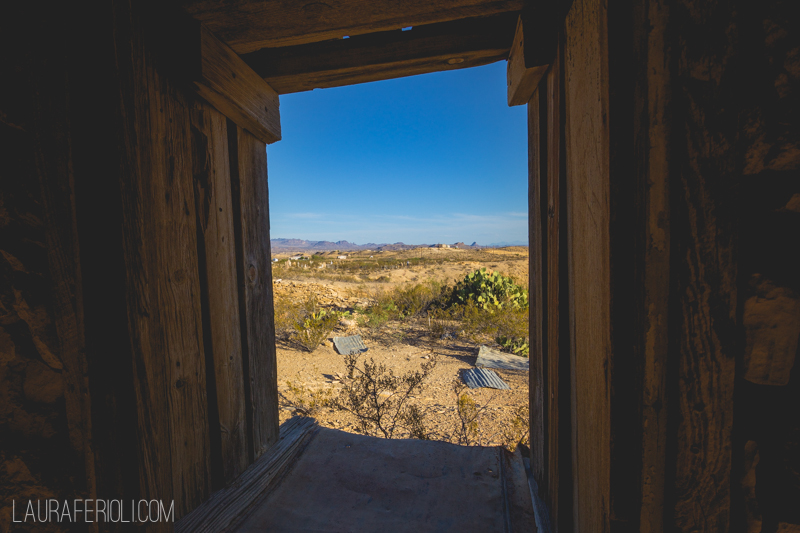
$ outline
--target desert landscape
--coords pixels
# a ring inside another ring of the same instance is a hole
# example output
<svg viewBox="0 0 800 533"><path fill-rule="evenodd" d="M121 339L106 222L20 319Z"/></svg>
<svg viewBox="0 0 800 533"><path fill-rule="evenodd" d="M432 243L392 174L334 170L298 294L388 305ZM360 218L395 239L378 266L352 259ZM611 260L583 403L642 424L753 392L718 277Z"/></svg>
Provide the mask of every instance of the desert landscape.
<svg viewBox="0 0 800 533"><path fill-rule="evenodd" d="M456 316L441 303L459 280L481 268L509 277L526 290L528 283L528 251L523 247L472 249L422 247L404 250L314 251L302 253L296 250L272 254L281 423L297 414L312 416L323 426L354 432L365 432L357 417L334 403L349 383L345 357L337 352L332 342L334 337L359 335L369 350L358 357L358 364L371 360L398 377L421 371L423 365L436 361L419 388L410 393L407 400L421 415L426 438L470 445L513 445L528 438L528 372L493 369L511 389L466 388L461 373L474 367L481 344L502 351L493 329ZM312 351L299 342L298 328L310 314L309 305L328 313L338 313L333 328ZM392 309L398 294L431 288L440 296L425 292L435 301L422 303L410 317ZM398 427L393 438L412 436L407 427ZM523 314L517 314L517 322L527 322L527 303ZM389 397L389 392L382 392L379 402Z"/></svg>

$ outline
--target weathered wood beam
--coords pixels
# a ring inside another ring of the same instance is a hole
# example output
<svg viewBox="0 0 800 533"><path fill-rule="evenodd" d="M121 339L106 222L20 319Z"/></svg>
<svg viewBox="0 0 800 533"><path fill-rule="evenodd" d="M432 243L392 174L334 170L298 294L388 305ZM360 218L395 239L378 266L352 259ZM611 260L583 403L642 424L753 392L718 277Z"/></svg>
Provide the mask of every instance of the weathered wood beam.
<svg viewBox="0 0 800 533"><path fill-rule="evenodd" d="M164 72L169 72L171 77L189 91L194 91L225 116L263 142L269 144L281 139L279 104L278 94L233 51L202 24L188 16L176 7L148 6L146 34Z"/></svg>
<svg viewBox="0 0 800 533"><path fill-rule="evenodd" d="M526 104L535 90L555 55L557 42L557 20L560 20L555 9L541 9L536 11L527 11L519 16L508 59L507 74L507 91L508 105L513 106Z"/></svg>
<svg viewBox="0 0 800 533"><path fill-rule="evenodd" d="M548 64L538 65L527 67L525 59L525 45L522 16L518 20L513 42L509 55L507 69L507 97L509 106L523 105L527 103L538 86L540 79L547 70Z"/></svg>
<svg viewBox="0 0 800 533"><path fill-rule="evenodd" d="M280 94L395 78L410 75L482 65L507 58L517 13L509 13L494 16L420 26L407 31L398 30L297 46L264 49L242 56L245 62Z"/></svg>
<svg viewBox="0 0 800 533"><path fill-rule="evenodd" d="M324 2L267 2L260 0L237 0L225 3L209 0L181 0L180 5L196 19L200 21L238 53L243 54L264 48L296 45L421 25L520 11L524 0L451 0L445 1L411 0L400 2L393 0L328 0Z"/></svg>
<svg viewBox="0 0 800 533"><path fill-rule="evenodd" d="M211 33L207 28L199 26L199 51L200 55L199 70L193 80L198 94L238 125L249 131L258 139L268 145L281 139L281 133L278 95L273 88L252 70L237 54Z"/></svg>
<svg viewBox="0 0 800 533"><path fill-rule="evenodd" d="M228 124L231 187L237 260L240 326L245 375L244 382L247 414L251 437L253 459L257 459L278 440L279 432L278 400L271 262L269 206L266 149L264 144L245 131Z"/></svg>
<svg viewBox="0 0 800 533"><path fill-rule="evenodd" d="M610 370L612 363L610 229L610 185L609 106L607 19L606 4L595 0L576 0L565 22L564 65L567 190L570 330L573 470L573 530L578 531L611 531L610 516L611 395Z"/></svg>

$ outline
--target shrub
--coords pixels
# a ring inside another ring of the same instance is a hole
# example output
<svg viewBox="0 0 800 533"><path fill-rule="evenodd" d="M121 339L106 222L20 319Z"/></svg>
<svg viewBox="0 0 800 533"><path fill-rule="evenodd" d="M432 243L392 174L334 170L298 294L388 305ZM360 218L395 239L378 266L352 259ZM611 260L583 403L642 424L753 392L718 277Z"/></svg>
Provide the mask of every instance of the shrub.
<svg viewBox="0 0 800 533"><path fill-rule="evenodd" d="M431 306L439 303L447 287L436 281L430 280L420 284L397 287L390 296L397 307L399 318L410 318L418 316L428 310Z"/></svg>
<svg viewBox="0 0 800 533"><path fill-rule="evenodd" d="M287 297L274 295L274 322L276 338L288 339L294 330L294 325L298 319L300 314L296 305L291 302Z"/></svg>
<svg viewBox="0 0 800 533"><path fill-rule="evenodd" d="M503 444L509 451L513 452L519 444L527 445L529 441L530 429L529 406L527 404L518 406L512 411L513 417L509 426L505 427L503 431Z"/></svg>
<svg viewBox="0 0 800 533"><path fill-rule="evenodd" d="M458 380L453 382L453 391L456 397L456 413L458 417L454 433L450 436L449 440L455 444L466 445L480 445L481 437L480 419L488 407L488 403L480 407L474 400L471 395L466 392L467 386Z"/></svg>
<svg viewBox="0 0 800 533"><path fill-rule="evenodd" d="M463 327L476 342L481 342L485 339L491 339L495 340L501 337L516 339L527 339L528 335L529 310L520 308L502 308L491 312L483 310L472 301L468 301L466 305L451 308L451 312L462 321Z"/></svg>
<svg viewBox="0 0 800 533"><path fill-rule="evenodd" d="M296 385L289 381L287 381L289 396L279 392L281 407L291 407L296 414L303 416L313 416L322 408L328 407L332 394L331 390L323 389L312 390L300 385Z"/></svg>
<svg viewBox="0 0 800 533"><path fill-rule="evenodd" d="M358 318L359 326L373 328L379 328L396 315L397 309L393 301L389 298L384 298L381 292L381 296L375 298L371 304L366 308L356 308L359 313Z"/></svg>
<svg viewBox="0 0 800 533"><path fill-rule="evenodd" d="M369 293L370 304L365 308L359 309L360 314L359 325L368 327L376 328L381 326L390 320L399 320L416 317L421 315L435 305L439 304L446 287L435 281L428 281L420 284L399 286L391 290L377 290Z"/></svg>
<svg viewBox="0 0 800 533"><path fill-rule="evenodd" d="M455 337L457 331L461 329L459 322L455 319L453 311L446 309L431 309L428 314L428 324L429 334L432 339L444 339L448 337Z"/></svg>
<svg viewBox="0 0 800 533"><path fill-rule="evenodd" d="M423 390L425 381L436 365L436 355L421 365L420 371L414 371L398 376L383 364L376 363L372 358L366 359L359 364L359 354L345 356L346 379L338 396L332 400L329 405L336 409L348 412L356 418L360 433L392 439L399 429L414 438L429 439L428 432L424 425L424 414L417 406L410 403L410 396Z"/></svg>

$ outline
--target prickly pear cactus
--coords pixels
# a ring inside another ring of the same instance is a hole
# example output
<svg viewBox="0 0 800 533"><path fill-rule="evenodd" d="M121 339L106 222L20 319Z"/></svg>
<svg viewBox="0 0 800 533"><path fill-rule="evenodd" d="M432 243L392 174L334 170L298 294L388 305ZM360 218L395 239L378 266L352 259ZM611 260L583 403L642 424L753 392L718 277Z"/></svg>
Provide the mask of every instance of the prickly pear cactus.
<svg viewBox="0 0 800 533"><path fill-rule="evenodd" d="M505 307L510 308L528 308L528 294L526 290L516 285L510 277L502 276L499 272L488 273L485 267L469 274L455 286L452 295L451 304L463 305L471 300L484 310L491 311Z"/></svg>

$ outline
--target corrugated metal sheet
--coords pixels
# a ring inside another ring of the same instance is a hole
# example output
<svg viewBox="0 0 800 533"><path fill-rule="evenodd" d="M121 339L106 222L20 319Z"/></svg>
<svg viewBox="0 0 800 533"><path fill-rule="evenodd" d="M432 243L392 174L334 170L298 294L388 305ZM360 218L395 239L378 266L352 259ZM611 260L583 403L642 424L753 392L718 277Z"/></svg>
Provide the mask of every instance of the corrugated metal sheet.
<svg viewBox="0 0 800 533"><path fill-rule="evenodd" d="M333 341L338 353L342 355L348 355L366 352L368 349L363 342L360 335L352 335L354 336L342 337L334 337Z"/></svg>
<svg viewBox="0 0 800 533"><path fill-rule="evenodd" d="M493 388L503 390L510 390L510 388L497 374L492 371L481 368L477 368L463 371L462 378L469 388L478 388L482 387L487 388Z"/></svg>
<svg viewBox="0 0 800 533"><path fill-rule="evenodd" d="M480 346L477 360L474 366L481 367L495 368L508 370L529 371L529 359L517 355L504 353L489 348L485 346Z"/></svg>

